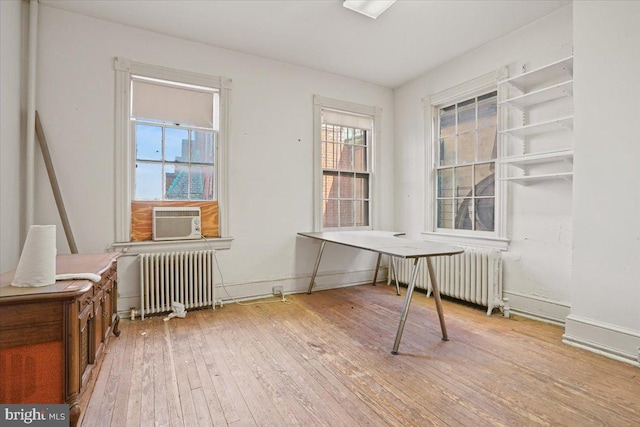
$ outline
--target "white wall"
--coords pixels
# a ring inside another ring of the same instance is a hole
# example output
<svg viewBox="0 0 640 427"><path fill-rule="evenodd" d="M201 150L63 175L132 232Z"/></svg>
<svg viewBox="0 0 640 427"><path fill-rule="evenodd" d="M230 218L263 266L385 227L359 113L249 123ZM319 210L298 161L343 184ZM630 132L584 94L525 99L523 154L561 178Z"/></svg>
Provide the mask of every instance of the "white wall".
<svg viewBox="0 0 640 427"><path fill-rule="evenodd" d="M425 189L427 134L431 134L430 118L426 119L422 99L508 65L510 76L518 75L524 65L530 70L572 55L572 7L567 6L543 18L430 71L395 90L395 229L411 232L425 231ZM504 253L504 279L505 297L509 298L512 311L560 323L568 313L570 300L572 187L570 183L559 181L524 187L509 184L508 225L508 236L511 240L508 252Z"/></svg>
<svg viewBox="0 0 640 427"><path fill-rule="evenodd" d="M640 62L640 2L574 2L575 88L575 150L573 267L571 299L572 303L571 314L567 319L565 341L609 354L613 354L639 365L640 337Z"/></svg>
<svg viewBox="0 0 640 427"><path fill-rule="evenodd" d="M23 28L29 30L23 22L25 4L19 0L0 1L0 103L0 243L0 273L15 268L20 254L23 223L21 216L24 202L20 196L24 191L22 175L24 127L22 101L23 102L21 77L23 72L22 55Z"/></svg>
<svg viewBox="0 0 640 427"><path fill-rule="evenodd" d="M296 236L296 232L312 230L312 180L312 103L314 94L356 103L381 107L383 111L382 136L379 146L377 168L379 201L376 214L382 229L392 225L393 94L389 89L317 71L115 24L41 6L38 53L38 107L78 248L81 253L104 251L114 241L114 57L121 57L145 63L231 78L233 82L230 117L230 214L231 234L235 239L230 250L218 254L226 285L231 295L240 297L270 294L272 284L284 285L285 292L306 289L318 246L313 242ZM318 284L345 283L371 274L374 263L371 255L335 248L323 262L321 271L367 270L347 277L322 277ZM37 165L36 222L58 224L58 252L65 253L68 249L42 162ZM121 307L127 308L137 303L136 269L129 258L121 263Z"/></svg>

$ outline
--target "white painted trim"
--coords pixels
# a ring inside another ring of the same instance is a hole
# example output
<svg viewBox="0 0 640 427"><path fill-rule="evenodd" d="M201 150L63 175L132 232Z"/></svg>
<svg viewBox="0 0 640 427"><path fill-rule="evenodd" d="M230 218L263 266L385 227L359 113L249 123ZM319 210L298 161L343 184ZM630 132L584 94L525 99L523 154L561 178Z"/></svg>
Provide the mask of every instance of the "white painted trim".
<svg viewBox="0 0 640 427"><path fill-rule="evenodd" d="M421 232L421 234L425 240L444 243L478 247L494 249L502 251L507 251L510 241L506 239L495 237L473 236L443 233L439 232Z"/></svg>
<svg viewBox="0 0 640 427"><path fill-rule="evenodd" d="M640 367L640 332L571 314L566 318L565 331L562 341L566 344L581 348L604 356Z"/></svg>
<svg viewBox="0 0 640 427"><path fill-rule="evenodd" d="M135 153L135 147L131 140L130 111L130 82L132 74L220 89L220 125L216 172L218 208L220 236L230 240L231 233L229 216L230 208L228 160L229 154L229 128L230 92L232 85L232 79L213 76L140 63L123 58L114 58L116 97L115 95L115 201L115 240L114 247L122 243L130 241L131 229L131 203L133 191L133 160ZM169 247L175 247L176 243L171 243ZM128 245L132 247L138 247L134 244Z"/></svg>
<svg viewBox="0 0 640 427"><path fill-rule="evenodd" d="M222 285L217 270L214 277L216 301L222 300L224 304L272 297L272 286L282 286L284 295L307 293L309 284L310 276L299 276L248 282L227 284ZM313 288L313 292L324 290L361 285L370 285L374 272L373 268L359 271L338 271L319 273L316 277L316 284ZM119 313L129 315L131 306L139 310L140 294L123 296L130 304L119 304ZM386 281L388 269L381 267L378 274L379 281ZM378 286L387 286L378 282Z"/></svg>
<svg viewBox="0 0 640 427"><path fill-rule="evenodd" d="M428 98L423 98L423 107L442 107L448 104L467 99L476 96L493 87L497 87L497 82L507 77L508 71L508 67L502 67L494 71L470 80L432 95Z"/></svg>
<svg viewBox="0 0 640 427"><path fill-rule="evenodd" d="M503 290L503 299L508 299L505 303L509 308L511 314L561 326L564 326L566 317L569 315L571 307L569 303L549 299L534 295L530 295L515 291Z"/></svg>
<svg viewBox="0 0 640 427"><path fill-rule="evenodd" d="M158 253L176 251L199 250L206 250L210 249L219 250L223 250L230 249L233 239L231 236L226 238L211 238L196 240L159 241L122 242L115 242L110 245L110 249L116 250L125 254Z"/></svg>
<svg viewBox="0 0 640 427"><path fill-rule="evenodd" d="M322 178L321 155L321 117L323 108L332 109L364 115L371 116L373 121L372 149L369 154L370 194L369 210L370 212L369 227L360 227L356 229L375 229L378 222L376 213L377 201L380 196L376 178L377 162L381 136L382 109L378 107L365 105L323 97L319 95L314 95L313 100L313 127L314 131L313 140L313 231L322 231Z"/></svg>

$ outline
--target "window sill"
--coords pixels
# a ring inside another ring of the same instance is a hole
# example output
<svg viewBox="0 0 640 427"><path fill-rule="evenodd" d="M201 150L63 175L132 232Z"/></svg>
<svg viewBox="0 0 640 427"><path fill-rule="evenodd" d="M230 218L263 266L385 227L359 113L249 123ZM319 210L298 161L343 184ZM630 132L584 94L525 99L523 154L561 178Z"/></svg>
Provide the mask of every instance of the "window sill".
<svg viewBox="0 0 640 427"><path fill-rule="evenodd" d="M505 238L478 236L469 236L453 234L447 234L436 232L421 232L420 234L427 240L436 242L466 246L472 246L495 249L502 251L506 251L509 246L510 240Z"/></svg>
<svg viewBox="0 0 640 427"><path fill-rule="evenodd" d="M225 237L223 238L212 238L196 240L157 241L123 242L115 242L111 244L110 248L125 254L153 253L177 251L198 250L229 250L234 237Z"/></svg>

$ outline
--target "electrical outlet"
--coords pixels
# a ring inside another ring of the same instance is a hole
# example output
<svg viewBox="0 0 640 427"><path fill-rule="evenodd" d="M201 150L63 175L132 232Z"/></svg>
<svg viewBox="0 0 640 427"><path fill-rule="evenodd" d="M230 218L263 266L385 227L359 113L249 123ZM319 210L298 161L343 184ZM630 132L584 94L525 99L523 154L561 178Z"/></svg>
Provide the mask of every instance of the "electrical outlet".
<svg viewBox="0 0 640 427"><path fill-rule="evenodd" d="M275 296L282 296L283 294L283 287L281 286L273 286L272 290L272 294Z"/></svg>

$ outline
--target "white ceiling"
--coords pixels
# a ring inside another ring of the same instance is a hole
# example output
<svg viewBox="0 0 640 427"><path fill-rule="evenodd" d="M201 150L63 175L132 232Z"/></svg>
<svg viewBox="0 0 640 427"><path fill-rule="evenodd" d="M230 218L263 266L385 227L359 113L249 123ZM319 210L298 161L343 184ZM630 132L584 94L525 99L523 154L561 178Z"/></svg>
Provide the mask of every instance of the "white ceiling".
<svg viewBox="0 0 640 427"><path fill-rule="evenodd" d="M342 0L204 0L152 0L39 0L44 5L148 30L329 72L393 88L435 67L569 4L571 0L443 0L399 0L376 20L364 16L343 7Z"/></svg>

